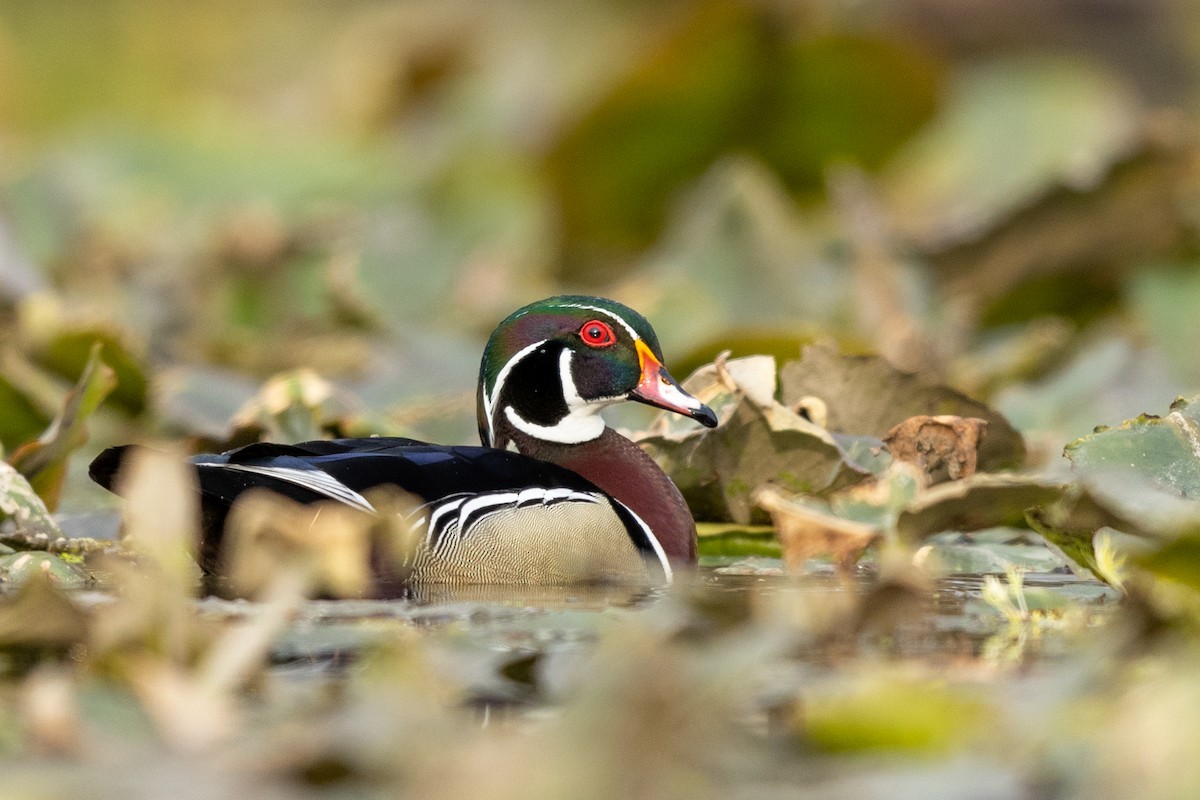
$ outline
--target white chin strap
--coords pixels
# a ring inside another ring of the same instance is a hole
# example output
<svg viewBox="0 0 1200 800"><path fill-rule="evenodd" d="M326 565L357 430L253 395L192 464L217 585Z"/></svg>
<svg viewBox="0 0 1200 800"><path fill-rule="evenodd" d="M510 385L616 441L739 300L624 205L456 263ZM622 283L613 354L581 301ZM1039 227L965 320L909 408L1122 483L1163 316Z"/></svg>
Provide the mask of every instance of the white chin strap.
<svg viewBox="0 0 1200 800"><path fill-rule="evenodd" d="M605 406L624 400L623 396L585 400L580 396L573 380L571 368L573 353L570 349L564 349L560 357L559 368L563 397L569 412L555 424L547 426L530 422L521 417L512 406L506 406L503 410L508 420L515 428L532 437L543 440L567 444L574 444L594 440L603 434L606 424L598 412Z"/></svg>

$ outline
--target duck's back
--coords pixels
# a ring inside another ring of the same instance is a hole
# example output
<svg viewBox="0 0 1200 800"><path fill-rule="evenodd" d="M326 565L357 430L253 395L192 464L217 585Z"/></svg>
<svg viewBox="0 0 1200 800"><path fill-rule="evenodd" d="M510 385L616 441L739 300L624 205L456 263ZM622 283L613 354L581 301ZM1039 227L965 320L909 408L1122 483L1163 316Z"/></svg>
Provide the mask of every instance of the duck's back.
<svg viewBox="0 0 1200 800"><path fill-rule="evenodd" d="M571 470L514 452L474 446L439 446L405 438L379 437L313 441L292 445L258 443L220 454L193 457L201 490L204 536L200 554L201 565L209 572L220 571L221 550L228 510L244 491L262 487L305 504L332 500L369 512L375 511L366 495L380 486L396 486L416 498L419 506L409 520L424 529L424 539L409 565L414 581L434 583L563 583L584 580L646 578L648 560L653 571L671 569L657 554L651 531L629 509ZM110 489L127 448L114 448L103 453L92 463L91 476Z"/></svg>

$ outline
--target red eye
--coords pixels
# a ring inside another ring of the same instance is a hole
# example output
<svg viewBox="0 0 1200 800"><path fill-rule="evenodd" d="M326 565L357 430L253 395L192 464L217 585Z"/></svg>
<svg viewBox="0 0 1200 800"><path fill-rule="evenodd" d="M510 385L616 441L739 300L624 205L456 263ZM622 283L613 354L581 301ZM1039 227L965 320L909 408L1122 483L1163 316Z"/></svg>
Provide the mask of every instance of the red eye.
<svg viewBox="0 0 1200 800"><path fill-rule="evenodd" d="M616 342L616 337L612 328L605 322L598 320L592 320L584 324L579 331L579 335L586 344L595 347L605 347L610 346Z"/></svg>

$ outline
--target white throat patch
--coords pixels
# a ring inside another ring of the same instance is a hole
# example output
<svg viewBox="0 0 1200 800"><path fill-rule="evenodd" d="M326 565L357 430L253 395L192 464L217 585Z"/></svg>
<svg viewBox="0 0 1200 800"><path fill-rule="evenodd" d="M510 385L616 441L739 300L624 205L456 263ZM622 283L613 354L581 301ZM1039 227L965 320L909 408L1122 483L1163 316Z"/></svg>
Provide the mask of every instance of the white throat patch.
<svg viewBox="0 0 1200 800"><path fill-rule="evenodd" d="M559 362L559 375L564 398L568 411L564 417L553 425L546 426L530 422L521 417L511 405L503 409L507 418L514 427L530 436L544 440L567 444L573 444L594 440L603 434L606 424L598 412L605 406L624 400L623 396L585 400L579 394L573 379L571 369L573 353L570 349L563 349Z"/></svg>

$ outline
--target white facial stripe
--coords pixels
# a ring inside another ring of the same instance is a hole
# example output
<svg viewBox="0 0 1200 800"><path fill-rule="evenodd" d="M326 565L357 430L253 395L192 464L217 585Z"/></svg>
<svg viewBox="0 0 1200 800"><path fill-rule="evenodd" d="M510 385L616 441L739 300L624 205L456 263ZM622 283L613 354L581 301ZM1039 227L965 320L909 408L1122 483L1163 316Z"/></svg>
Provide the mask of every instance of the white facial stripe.
<svg viewBox="0 0 1200 800"><path fill-rule="evenodd" d="M534 438L566 444L574 444L593 440L602 435L606 426L604 421L597 413L604 403L592 403L571 410L558 422L551 426L543 426L524 420L512 406L505 406L504 412L509 421L519 430Z"/></svg>
<svg viewBox="0 0 1200 800"><path fill-rule="evenodd" d="M641 338L631 326L620 316L606 309L595 306L583 304L564 304L562 307L576 308L594 311L604 315L618 322L629 334L635 342Z"/></svg>
<svg viewBox="0 0 1200 800"><path fill-rule="evenodd" d="M522 359L537 348L546 343L547 340L540 340L521 349L503 365L489 394L485 392L484 401L484 408L486 421L488 428L489 446L495 442L494 420L494 405L512 368Z"/></svg>

